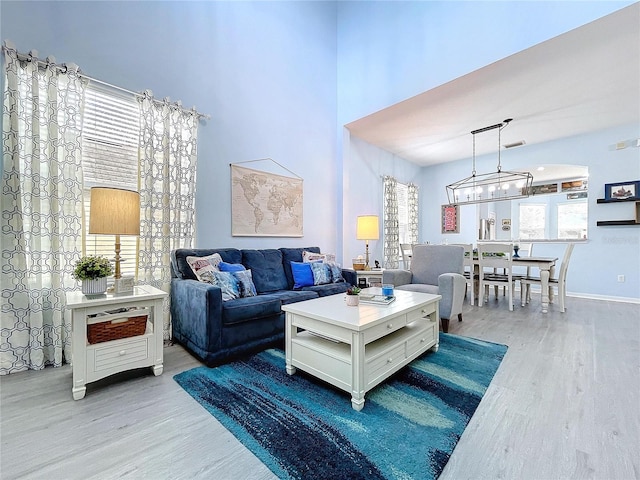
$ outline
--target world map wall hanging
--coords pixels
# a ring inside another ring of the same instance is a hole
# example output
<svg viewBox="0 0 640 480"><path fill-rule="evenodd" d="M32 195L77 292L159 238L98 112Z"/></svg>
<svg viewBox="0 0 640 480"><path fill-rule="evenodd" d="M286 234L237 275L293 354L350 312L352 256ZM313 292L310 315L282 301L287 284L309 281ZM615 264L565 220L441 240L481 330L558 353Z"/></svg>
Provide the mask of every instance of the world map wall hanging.
<svg viewBox="0 0 640 480"><path fill-rule="evenodd" d="M292 177L280 175L266 171L243 167L238 164L231 164L231 180L232 236L268 236L303 237L303 180L299 177ZM267 161L287 170L276 162L270 159L264 159L251 162L262 162Z"/></svg>

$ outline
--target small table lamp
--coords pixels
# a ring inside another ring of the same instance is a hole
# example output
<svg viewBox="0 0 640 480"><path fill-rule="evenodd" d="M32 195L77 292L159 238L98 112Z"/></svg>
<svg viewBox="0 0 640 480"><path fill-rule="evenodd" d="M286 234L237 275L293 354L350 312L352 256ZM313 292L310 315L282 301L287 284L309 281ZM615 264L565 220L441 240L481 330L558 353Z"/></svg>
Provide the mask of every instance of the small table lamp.
<svg viewBox="0 0 640 480"><path fill-rule="evenodd" d="M115 235L115 273L116 285L121 277L120 235L140 235L140 200L138 192L123 189L102 187L91 187L89 234L96 234Z"/></svg>
<svg viewBox="0 0 640 480"><path fill-rule="evenodd" d="M365 263L365 270L371 270L369 263L369 246L368 244L369 240L379 240L379 219L377 215L364 215L357 217L357 240L365 240L366 244Z"/></svg>

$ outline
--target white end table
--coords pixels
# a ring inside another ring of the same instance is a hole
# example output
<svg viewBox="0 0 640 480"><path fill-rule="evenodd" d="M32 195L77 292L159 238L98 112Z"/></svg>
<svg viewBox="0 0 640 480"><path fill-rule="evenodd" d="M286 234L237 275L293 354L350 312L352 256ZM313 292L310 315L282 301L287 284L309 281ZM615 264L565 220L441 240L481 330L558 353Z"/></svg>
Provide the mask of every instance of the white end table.
<svg viewBox="0 0 640 480"><path fill-rule="evenodd" d="M154 375L161 375L163 370L163 322L162 318L163 300L168 294L163 291L150 286L136 286L131 294L106 294L95 296L86 296L79 291L66 292L66 305L72 316L72 356L73 378L72 392L74 400L85 398L86 384L119 372L151 365ZM88 343L87 328L89 324L128 318L133 312L126 312L95 317L91 315L119 309L132 307L148 315L145 334L93 344Z"/></svg>
<svg viewBox="0 0 640 480"><path fill-rule="evenodd" d="M377 269L373 270L357 270L356 273L359 284L360 279L365 279L368 287L379 287L382 285L383 273L384 269Z"/></svg>

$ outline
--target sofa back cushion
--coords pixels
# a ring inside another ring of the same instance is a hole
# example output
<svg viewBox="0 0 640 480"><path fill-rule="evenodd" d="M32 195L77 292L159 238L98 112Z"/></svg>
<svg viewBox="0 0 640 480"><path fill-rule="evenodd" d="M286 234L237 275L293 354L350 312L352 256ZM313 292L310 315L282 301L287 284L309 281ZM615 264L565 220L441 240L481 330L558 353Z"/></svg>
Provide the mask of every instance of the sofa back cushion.
<svg viewBox="0 0 640 480"><path fill-rule="evenodd" d="M289 288L283 265L283 257L281 251L276 249L268 249L256 250L242 249L242 263L246 268L251 270L254 284L258 294L262 293L288 289Z"/></svg>
<svg viewBox="0 0 640 480"><path fill-rule="evenodd" d="M217 253L221 256L223 261L230 263L240 263L242 259L242 254L240 250L231 248L223 249L177 249L171 252L171 271L172 277L187 279L198 280L186 259L189 256L198 256L202 257L211 255Z"/></svg>
<svg viewBox="0 0 640 480"><path fill-rule="evenodd" d="M282 261L287 282L288 289L293 289L294 285L294 280L291 268L291 261L296 262L303 262L303 251L308 251L316 253L320 253L320 247L306 247L304 248L281 248L279 249L282 254Z"/></svg>

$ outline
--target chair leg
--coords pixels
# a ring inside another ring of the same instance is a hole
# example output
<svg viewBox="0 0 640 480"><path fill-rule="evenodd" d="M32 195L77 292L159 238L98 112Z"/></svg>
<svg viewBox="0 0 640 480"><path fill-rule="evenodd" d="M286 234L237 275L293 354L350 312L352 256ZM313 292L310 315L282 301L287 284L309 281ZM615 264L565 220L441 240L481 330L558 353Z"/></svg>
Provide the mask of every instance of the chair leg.
<svg viewBox="0 0 640 480"><path fill-rule="evenodd" d="M525 293L526 285L522 283L521 282L520 290L520 294L521 306L524 307L525 305L525 301L526 297Z"/></svg>
<svg viewBox="0 0 640 480"><path fill-rule="evenodd" d="M441 318L442 328L442 329L444 333L448 333L449 325L449 319Z"/></svg>
<svg viewBox="0 0 640 480"><path fill-rule="evenodd" d="M509 290L508 301L509 299L509 310L512 311L514 310L513 299L513 284L511 284L508 288ZM508 287L503 287L506 289Z"/></svg>

